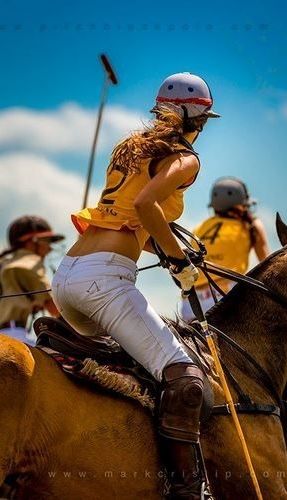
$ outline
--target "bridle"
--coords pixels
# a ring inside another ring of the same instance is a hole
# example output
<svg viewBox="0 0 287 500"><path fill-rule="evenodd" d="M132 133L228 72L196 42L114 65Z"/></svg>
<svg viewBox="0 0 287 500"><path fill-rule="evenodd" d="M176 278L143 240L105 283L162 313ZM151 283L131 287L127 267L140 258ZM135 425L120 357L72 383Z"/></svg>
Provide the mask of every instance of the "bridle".
<svg viewBox="0 0 287 500"><path fill-rule="evenodd" d="M185 245L185 251L189 257L192 263L202 270L208 281L212 292L212 287L216 289L221 295L226 295L210 276L210 273L236 282L265 294L280 305L282 307L287 307L287 298L282 294L268 285L258 280L251 277L250 274L244 275L204 260L206 253L205 247L198 237L176 223L173 222L169 224L173 234ZM271 404L258 404L253 402L249 396L243 392L239 384L227 366L222 362L225 373L234 387L238 395L238 402L235 406L238 413L274 415L280 417L286 443L287 441L287 417L284 402L282 398L269 375L266 371L247 350L242 347L225 333L209 323L210 329L224 342L230 345L238 352L243 355L245 359L255 370L259 374L265 388L277 404L278 406ZM206 340L200 329L198 322L196 321L189 325L193 332L195 338L197 338L204 344L206 344ZM162 266L169 267L168 259L154 240L153 245ZM272 254L254 268L251 273L259 269L271 259L286 252L286 246ZM212 415L226 415L230 413L227 405L217 405L213 407ZM195 242L197 246L196 250L190 241ZM217 301L213 292L215 302ZM189 240L185 237L188 236Z"/></svg>

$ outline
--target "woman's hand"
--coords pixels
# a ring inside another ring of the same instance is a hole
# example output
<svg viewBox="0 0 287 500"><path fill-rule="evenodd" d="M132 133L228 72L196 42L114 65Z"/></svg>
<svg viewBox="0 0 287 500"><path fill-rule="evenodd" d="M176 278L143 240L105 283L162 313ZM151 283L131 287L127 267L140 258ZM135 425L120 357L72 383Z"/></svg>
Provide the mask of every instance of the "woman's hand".
<svg viewBox="0 0 287 500"><path fill-rule="evenodd" d="M183 292L187 292L191 290L199 276L198 270L190 261L188 257L181 259L176 259L171 257L167 257L170 263L169 270L170 273L177 285L181 288Z"/></svg>

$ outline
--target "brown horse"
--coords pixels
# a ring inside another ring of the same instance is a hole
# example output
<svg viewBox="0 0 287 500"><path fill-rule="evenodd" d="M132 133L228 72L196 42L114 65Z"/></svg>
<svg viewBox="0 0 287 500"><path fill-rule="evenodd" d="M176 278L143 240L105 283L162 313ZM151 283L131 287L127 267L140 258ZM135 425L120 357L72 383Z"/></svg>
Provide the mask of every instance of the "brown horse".
<svg viewBox="0 0 287 500"><path fill-rule="evenodd" d="M158 500L163 497L162 467L160 462L154 423L148 411L141 408L138 403L101 392L94 393L91 389L69 379L47 355L35 348L29 348L15 340L1 335L0 348L0 483L6 479L15 484L17 500L49 499L74 500L82 499L89 500L132 500L143 499ZM270 376L278 393L282 394L287 381L287 307L259 291L238 284L220 304L214 307L208 315L209 322L222 330L249 352ZM230 416L211 416L202 430L201 440L212 490L217 500L231 499L256 498L245 463L239 441ZM240 419L263 495L268 500L287 499L287 458L284 437L280 420L276 415L258 415L242 414ZM244 391L257 403L277 404L245 358L219 339L218 341L223 361L230 369ZM274 254L254 269L250 275L261 280L287 299L287 246L278 253ZM224 399L216 377L212 377L216 404L223 403ZM279 236L282 244L287 244L287 227L279 222Z"/></svg>

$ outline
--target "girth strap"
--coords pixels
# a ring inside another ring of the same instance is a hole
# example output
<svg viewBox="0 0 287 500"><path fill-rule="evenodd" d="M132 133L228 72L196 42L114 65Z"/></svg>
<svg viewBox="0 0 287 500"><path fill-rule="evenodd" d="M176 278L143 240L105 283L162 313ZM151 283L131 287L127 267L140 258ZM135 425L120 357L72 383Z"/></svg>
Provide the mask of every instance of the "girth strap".
<svg viewBox="0 0 287 500"><path fill-rule="evenodd" d="M257 414L274 415L280 418L280 409L278 406L266 404L248 403L237 403L234 405L237 413L246 414ZM221 405L215 405L212 410L211 415L226 415L231 414L229 410L228 405L225 404Z"/></svg>

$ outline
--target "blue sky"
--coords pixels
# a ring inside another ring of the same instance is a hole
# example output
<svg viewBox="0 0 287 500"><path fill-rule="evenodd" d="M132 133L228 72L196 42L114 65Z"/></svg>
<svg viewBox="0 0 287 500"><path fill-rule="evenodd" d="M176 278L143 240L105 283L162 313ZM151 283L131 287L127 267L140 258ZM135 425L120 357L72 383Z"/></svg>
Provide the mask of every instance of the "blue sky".
<svg viewBox="0 0 287 500"><path fill-rule="evenodd" d="M68 215L62 207L66 204L68 211L81 205L89 151L103 77L98 55L103 52L108 55L119 77L119 86L109 88L108 104L96 160L91 200L95 200L103 181L108 156L114 142L149 118L148 110L152 107L157 90L162 80L171 73L188 70L204 77L211 87L215 103L213 108L222 114L222 118L209 124L195 146L201 157L202 169L196 185L188 192L184 222L191 227L207 214L208 195L212 182L221 175L236 175L245 180L253 196L259 200L258 213L265 222L272 249L278 245L273 227L274 214L278 209L287 220L287 212L285 191L287 183L285 146L287 134L287 64L286 5L282 2L207 2L202 3L150 1L127 3L85 1L81 2L24 1L0 0L1 77L0 82L0 133L1 241L4 246L5 228L12 218L27 211L52 217L52 223L68 233L68 242L74 238ZM144 291L152 296L156 306L165 308L159 301L149 278L142 284Z"/></svg>

